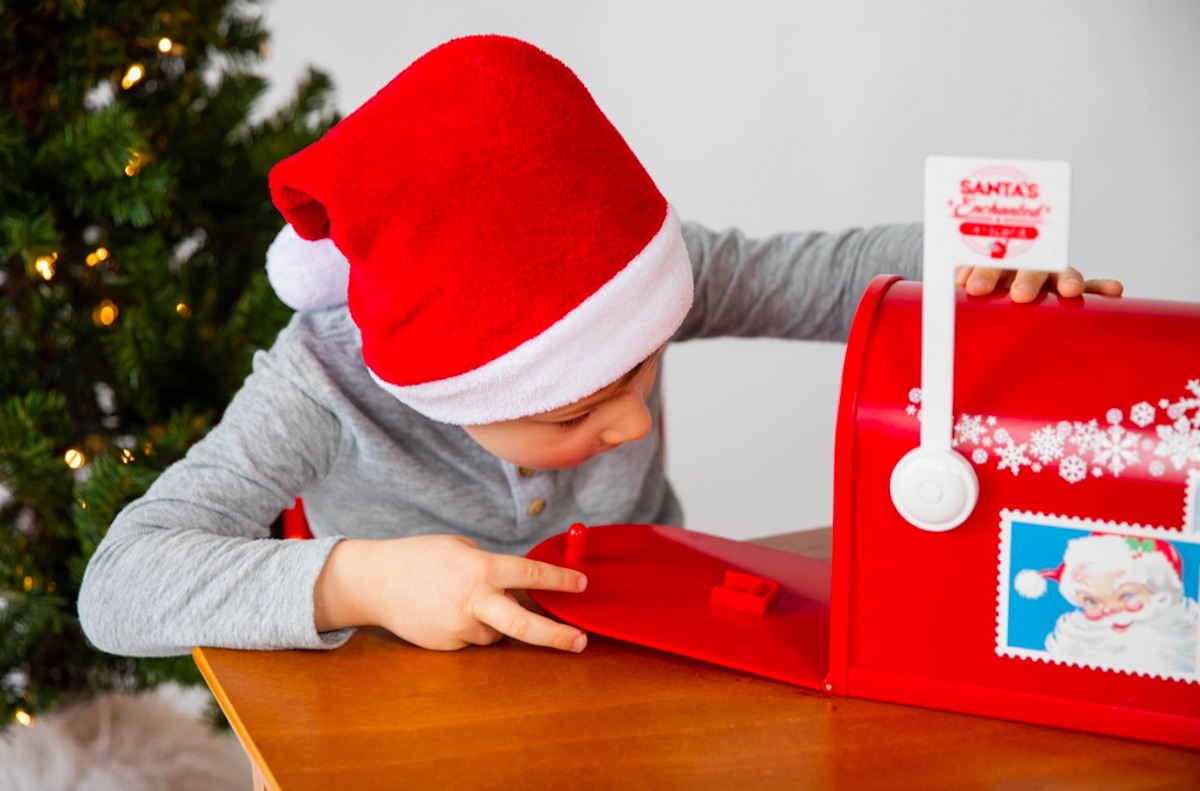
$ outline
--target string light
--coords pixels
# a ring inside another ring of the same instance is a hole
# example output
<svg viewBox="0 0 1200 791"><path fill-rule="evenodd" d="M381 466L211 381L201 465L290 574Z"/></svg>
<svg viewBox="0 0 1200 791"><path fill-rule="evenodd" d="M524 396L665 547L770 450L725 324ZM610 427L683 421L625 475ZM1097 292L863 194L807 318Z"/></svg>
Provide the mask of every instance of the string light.
<svg viewBox="0 0 1200 791"><path fill-rule="evenodd" d="M127 464L135 460L136 457L129 448L122 449L121 459L122 463Z"/></svg>
<svg viewBox="0 0 1200 791"><path fill-rule="evenodd" d="M93 267L102 262L107 260L109 256L109 251L103 247L99 247L93 252L88 254L86 258L86 262L89 267Z"/></svg>
<svg viewBox="0 0 1200 791"><path fill-rule="evenodd" d="M189 318L191 314L190 309L186 304L181 302L176 305L176 311L178 315L184 318Z"/></svg>
<svg viewBox="0 0 1200 791"><path fill-rule="evenodd" d="M164 54L170 53L173 48L173 42L168 37L163 37L159 39L157 46L159 51Z"/></svg>
<svg viewBox="0 0 1200 791"><path fill-rule="evenodd" d="M15 721L21 725L27 727L31 727L34 723L34 719L32 716L22 709L17 709L14 715Z"/></svg>
<svg viewBox="0 0 1200 791"><path fill-rule="evenodd" d="M47 281L51 280L55 275L55 265L58 256L57 253L53 253L48 256L42 256L36 259L35 264L35 268L42 277Z"/></svg>
<svg viewBox="0 0 1200 791"><path fill-rule="evenodd" d="M121 82L123 89L129 89L142 80L145 75L145 69L141 64L135 63L129 67Z"/></svg>
<svg viewBox="0 0 1200 791"><path fill-rule="evenodd" d="M23 587L25 592L31 592L34 586L35 581L32 576L26 576L23 581Z"/></svg>
<svg viewBox="0 0 1200 791"><path fill-rule="evenodd" d="M79 449L71 448L64 455L64 461L73 470L79 469L87 461L85 456Z"/></svg>
<svg viewBox="0 0 1200 791"><path fill-rule="evenodd" d="M105 299L93 309L93 321L98 326L111 326L117 319L119 315L119 309L111 300Z"/></svg>
<svg viewBox="0 0 1200 791"><path fill-rule="evenodd" d="M134 176L140 169L144 161L143 156L135 150L131 149L129 151L131 157L124 170L125 174L130 177Z"/></svg>

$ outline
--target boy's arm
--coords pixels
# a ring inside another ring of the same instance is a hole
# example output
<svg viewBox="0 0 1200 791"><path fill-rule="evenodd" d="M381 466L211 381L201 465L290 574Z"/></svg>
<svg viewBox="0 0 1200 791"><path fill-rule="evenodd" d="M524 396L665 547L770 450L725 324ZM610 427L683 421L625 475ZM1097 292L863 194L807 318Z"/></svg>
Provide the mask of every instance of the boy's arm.
<svg viewBox="0 0 1200 791"><path fill-rule="evenodd" d="M580 591L587 581L579 573L519 557L483 552L465 537L433 536L364 541L323 538L301 541L269 541L269 525L306 485L326 473L342 439L340 422L293 380L297 372L273 353L256 357L256 369L230 404L219 424L181 460L164 472L147 493L119 514L88 566L79 598L79 613L86 635L100 649L122 655L157 656L187 653L195 645L257 649L337 647L348 638L354 625L379 625L418 645L440 649L494 641L504 634L535 644L578 651L587 643L581 632L521 608L508 593L512 588Z"/></svg>
<svg viewBox="0 0 1200 791"><path fill-rule="evenodd" d="M694 307L674 339L727 336L844 341L861 296L870 280L878 274L895 273L910 279L920 279L923 239L921 225L899 225L847 230L839 233L787 233L751 240L736 229L716 233L693 223L684 223L684 236L693 266L696 288Z"/></svg>
<svg viewBox="0 0 1200 791"><path fill-rule="evenodd" d="M195 644L246 648L331 647L344 641L348 634L318 635L313 626L312 591L325 560L338 539L326 538L300 542L267 540L271 523L304 487L324 471L336 451L340 433L338 421L277 369L271 354L256 355L255 370L232 401L219 424L181 460L164 472L146 494L119 513L86 569L78 604L81 623L89 639L102 650L124 655L158 656L187 653Z"/></svg>
<svg viewBox="0 0 1200 791"><path fill-rule="evenodd" d="M684 235L693 267L697 293L693 308L674 340L716 336L769 337L815 340L844 341L861 297L871 279L880 274L897 274L914 281L922 277L923 237L921 225L892 225L853 229L835 233L783 233L752 241L735 229L717 233L693 223L684 223ZM973 295L989 294L997 288L1009 288L1013 302L1032 302L1041 290L1050 289L1065 297L1074 297L1086 292L1118 297L1124 289L1119 281L1106 279L1085 280L1076 268L1059 273L963 267L957 273L957 282Z"/></svg>

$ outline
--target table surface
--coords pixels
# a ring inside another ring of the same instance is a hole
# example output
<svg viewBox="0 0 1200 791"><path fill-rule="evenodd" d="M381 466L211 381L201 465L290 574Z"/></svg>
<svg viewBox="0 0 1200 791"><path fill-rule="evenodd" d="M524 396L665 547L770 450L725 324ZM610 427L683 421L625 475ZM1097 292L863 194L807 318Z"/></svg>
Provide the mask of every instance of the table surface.
<svg viewBox="0 0 1200 791"><path fill-rule="evenodd" d="M415 648L379 630L363 629L338 650L261 652L197 648L193 655L256 767L259 783L274 789L513 788L993 788L1200 788L1200 752L966 715L831 696L592 635L585 652L576 656L506 640L496 645L444 653ZM828 559L831 531L823 529L761 539L757 543Z"/></svg>

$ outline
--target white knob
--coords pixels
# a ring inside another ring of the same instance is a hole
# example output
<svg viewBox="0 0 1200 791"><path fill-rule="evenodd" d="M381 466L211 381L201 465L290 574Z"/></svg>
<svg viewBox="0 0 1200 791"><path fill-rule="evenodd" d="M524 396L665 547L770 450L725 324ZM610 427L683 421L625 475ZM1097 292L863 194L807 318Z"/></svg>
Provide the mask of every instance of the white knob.
<svg viewBox="0 0 1200 791"><path fill-rule="evenodd" d="M963 523L971 514L978 500L979 486L976 474L972 466L963 456L952 450L919 447L909 451L897 464L890 479L890 491L893 503L901 516L916 527L933 532L948 531Z"/></svg>

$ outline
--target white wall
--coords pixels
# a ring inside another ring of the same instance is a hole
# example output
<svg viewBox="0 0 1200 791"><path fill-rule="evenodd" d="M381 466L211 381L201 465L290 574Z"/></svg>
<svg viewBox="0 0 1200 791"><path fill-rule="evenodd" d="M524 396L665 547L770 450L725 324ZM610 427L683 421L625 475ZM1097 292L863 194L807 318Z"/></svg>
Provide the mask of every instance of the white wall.
<svg viewBox="0 0 1200 791"><path fill-rule="evenodd" d="M921 219L923 158L931 154L1060 159L1073 163L1072 260L1085 274L1120 276L1130 295L1200 301L1200 3L1191 0L1010 0L1000 3L971 0L860 0L740 2L710 0L575 2L548 0L442 0L436 3L303 0L269 0L265 17L273 42L267 70L274 87L267 104L278 102L307 63L332 74L343 112L350 112L420 54L449 38L488 31L522 37L560 58L577 72L683 216L719 227L736 225L753 234ZM680 345L670 352L666 378L670 471L694 528L741 539L830 523L833 443L841 346L729 340Z"/></svg>

